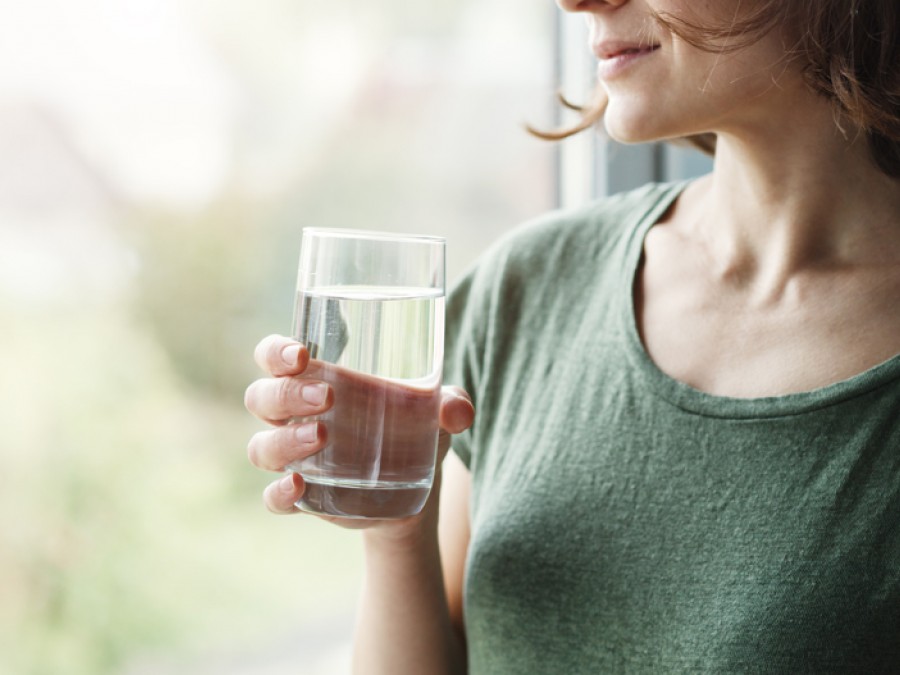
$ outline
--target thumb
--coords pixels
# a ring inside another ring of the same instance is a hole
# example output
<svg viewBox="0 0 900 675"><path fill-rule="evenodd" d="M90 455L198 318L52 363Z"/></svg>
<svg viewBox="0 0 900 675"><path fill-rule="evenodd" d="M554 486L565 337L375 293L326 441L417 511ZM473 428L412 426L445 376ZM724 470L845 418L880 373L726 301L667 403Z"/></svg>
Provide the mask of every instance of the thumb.
<svg viewBox="0 0 900 675"><path fill-rule="evenodd" d="M451 434L458 434L472 426L475 415L475 409L470 397L462 388L454 386L447 386L442 388L439 421L441 429Z"/></svg>

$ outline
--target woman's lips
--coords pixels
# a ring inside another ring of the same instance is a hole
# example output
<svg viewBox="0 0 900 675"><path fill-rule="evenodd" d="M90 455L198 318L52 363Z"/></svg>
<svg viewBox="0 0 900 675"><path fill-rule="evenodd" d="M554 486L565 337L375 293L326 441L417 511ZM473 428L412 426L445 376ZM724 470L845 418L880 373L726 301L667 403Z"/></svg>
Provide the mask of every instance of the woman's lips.
<svg viewBox="0 0 900 675"><path fill-rule="evenodd" d="M598 70L598 76L602 79L607 80L613 78L638 61L650 55L658 49L660 45L653 45L619 42L603 42L593 46L593 50L599 61Z"/></svg>

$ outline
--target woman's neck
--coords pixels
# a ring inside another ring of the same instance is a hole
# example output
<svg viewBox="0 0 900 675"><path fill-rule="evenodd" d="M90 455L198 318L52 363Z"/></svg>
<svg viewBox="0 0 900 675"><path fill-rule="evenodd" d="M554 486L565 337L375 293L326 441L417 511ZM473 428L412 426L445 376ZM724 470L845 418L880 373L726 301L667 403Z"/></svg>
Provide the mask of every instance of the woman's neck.
<svg viewBox="0 0 900 675"><path fill-rule="evenodd" d="M830 111L821 106L799 111L774 134L719 134L714 172L686 193L677 218L707 250L713 271L722 278L745 286L761 299L778 297L796 276L806 272L858 265L900 264L900 182L880 172L870 158L864 135L848 138L835 128Z"/></svg>

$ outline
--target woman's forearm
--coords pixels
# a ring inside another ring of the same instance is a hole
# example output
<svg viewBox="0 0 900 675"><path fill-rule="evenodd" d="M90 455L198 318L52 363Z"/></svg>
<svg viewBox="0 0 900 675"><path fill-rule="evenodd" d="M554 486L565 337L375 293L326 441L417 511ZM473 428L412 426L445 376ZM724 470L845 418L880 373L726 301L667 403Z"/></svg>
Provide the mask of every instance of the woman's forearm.
<svg viewBox="0 0 900 675"><path fill-rule="evenodd" d="M366 562L361 605L359 609L353 658L353 672L357 675L423 675L459 674L466 672L465 650L453 628L445 592L437 536L429 527L429 532L400 541L375 532L364 532Z"/></svg>

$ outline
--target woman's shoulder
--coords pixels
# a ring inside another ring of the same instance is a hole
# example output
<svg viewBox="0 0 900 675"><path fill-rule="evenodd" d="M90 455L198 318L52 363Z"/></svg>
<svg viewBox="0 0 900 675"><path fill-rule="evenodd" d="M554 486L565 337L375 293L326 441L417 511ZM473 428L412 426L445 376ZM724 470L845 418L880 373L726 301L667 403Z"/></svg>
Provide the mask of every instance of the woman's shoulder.
<svg viewBox="0 0 900 675"><path fill-rule="evenodd" d="M682 188L682 183L650 183L636 189L600 198L575 208L553 210L519 225L497 240L486 252L481 264L488 260L490 266L518 267L525 266L533 273L538 269L566 261L576 262L579 258L588 257L594 259L628 239L660 203L673 198Z"/></svg>
<svg viewBox="0 0 900 675"><path fill-rule="evenodd" d="M637 189L602 198L574 209L555 210L516 227L489 246L454 285L448 308L451 317L462 312L483 317L498 314L509 316L511 312L540 307L566 296L565 289L604 285L607 280L614 280L639 244L643 224L651 224L684 187L681 183L653 183Z"/></svg>

